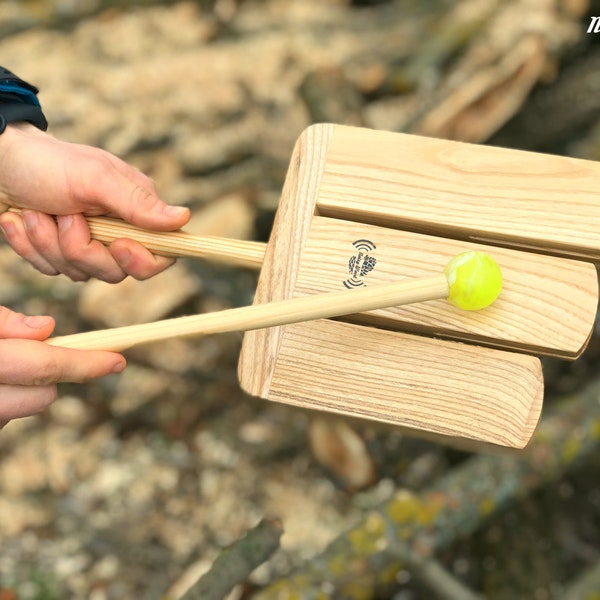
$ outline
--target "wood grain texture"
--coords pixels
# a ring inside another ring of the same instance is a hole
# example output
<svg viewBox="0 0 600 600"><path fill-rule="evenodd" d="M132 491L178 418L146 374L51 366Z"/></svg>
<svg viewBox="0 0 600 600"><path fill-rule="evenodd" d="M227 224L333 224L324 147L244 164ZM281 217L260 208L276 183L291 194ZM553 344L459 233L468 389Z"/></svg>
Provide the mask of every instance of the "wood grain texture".
<svg viewBox="0 0 600 600"><path fill-rule="evenodd" d="M126 238L135 240L156 254L169 257L181 257L198 258L232 266L249 268L258 270L261 268L266 248L266 244L260 242L241 240L211 236L197 236L183 230L164 232L149 231L128 224L121 220L105 217L86 217L92 238L108 245L117 239Z"/></svg>
<svg viewBox="0 0 600 600"><path fill-rule="evenodd" d="M575 359L584 349L594 326L598 302L598 281L595 267L591 263L425 235L324 217L315 216L301 256L295 292L296 297L344 288L343 282L353 281L348 267L351 259L363 261L367 255L375 262L372 269L354 281L369 287L392 281L424 277L442 271L451 257L467 250L481 250L490 254L500 265L504 280L502 294L492 306L477 312L463 311L443 300L373 311L352 317L353 322L376 324L384 327L445 336L505 348L569 359ZM366 239L376 247L371 250L363 250L359 260L359 250L353 243Z"/></svg>
<svg viewBox="0 0 600 600"><path fill-rule="evenodd" d="M504 351L326 320L286 326L279 349L278 358L268 395L269 399L307 408L377 421L430 434L519 448L526 446L534 431L542 409L543 383L540 361L535 357Z"/></svg>
<svg viewBox="0 0 600 600"><path fill-rule="evenodd" d="M397 281L350 291L346 289L233 308L219 311L88 332L52 338L46 341L51 345L80 349L121 351L137 345L179 337L199 336L238 331L249 331L280 326L315 319L323 319L390 306L394 306L446 297L449 293L448 279L441 273L434 276Z"/></svg>
<svg viewBox="0 0 600 600"><path fill-rule="evenodd" d="M600 260L600 202L597 197L600 178L600 163L578 159L394 133L342 126L336 126L322 180L317 207L321 215L487 243L491 243L572 257Z"/></svg>
<svg viewBox="0 0 600 600"><path fill-rule="evenodd" d="M543 380L539 358L528 355L354 324L324 320L245 334L239 366L240 383L248 393L297 406L383 422L433 437L456 438L470 442L483 442L521 448L530 438L538 422L543 396ZM327 127L325 142L321 125L302 135L295 150L261 273L255 303L281 299L304 293L301 285L312 286L310 271L325 266L342 252L333 248L338 242L319 229L323 210L332 211L327 201L334 194L342 207L347 199L356 204L360 196L370 208L381 198L392 203L397 191L386 179L391 169L400 181L404 175L391 168L379 150L373 158L374 146L347 135L355 129L337 126ZM412 268L422 270L433 261L416 242L411 251L416 264ZM349 212L358 226L366 215L361 209L344 211L335 206L332 212L338 220ZM582 303L589 312L589 266L576 271L586 276ZM310 250L311 236L320 231L320 247ZM389 277L395 266L384 263L376 268ZM380 132L370 132L363 135L380 141ZM404 225L394 216L388 224L397 227ZM432 181L431 188L444 187L444 182ZM568 339L568 345L571 349L581 342ZM340 169L340 152L348 159ZM403 242L394 252L404 252ZM441 318L438 313L423 318ZM336 149L332 160L331 147Z"/></svg>
<svg viewBox="0 0 600 600"><path fill-rule="evenodd" d="M98 240L107 246L117 239L127 238L138 242L154 253L162 256L198 258L232 266L256 269L261 269L267 244L260 242L232 239L213 236L197 236L183 230L160 232L143 229L129 224L122 220L108 217L86 217L92 239ZM19 214L21 209L0 204L0 214L6 210Z"/></svg>
<svg viewBox="0 0 600 600"><path fill-rule="evenodd" d="M272 231L266 252L255 296L254 303L282 300L293 296L301 253L314 213L323 171L334 126L327 124L312 125L302 133L294 148ZM238 365L238 374L241 386L250 394L263 397L267 395L278 352L282 328L267 329L245 333Z"/></svg>

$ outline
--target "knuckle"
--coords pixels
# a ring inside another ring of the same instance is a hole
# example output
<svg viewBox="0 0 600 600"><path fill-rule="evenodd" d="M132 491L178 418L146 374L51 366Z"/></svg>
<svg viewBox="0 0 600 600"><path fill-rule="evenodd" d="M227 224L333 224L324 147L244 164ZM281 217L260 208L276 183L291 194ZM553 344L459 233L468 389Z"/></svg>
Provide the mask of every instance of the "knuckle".
<svg viewBox="0 0 600 600"><path fill-rule="evenodd" d="M131 191L129 200L132 207L141 208L148 210L152 210L159 201L158 197L149 189L140 185L136 185Z"/></svg>
<svg viewBox="0 0 600 600"><path fill-rule="evenodd" d="M175 263L175 259L167 259L158 261L156 261L151 265L144 267L137 268L135 272L129 272L129 276L130 275L139 281L143 281L149 279L171 267Z"/></svg>
<svg viewBox="0 0 600 600"><path fill-rule="evenodd" d="M57 269L48 264L49 265L41 264L36 264L32 263L35 269L41 273L48 276L56 276L60 274L60 270Z"/></svg>
<svg viewBox="0 0 600 600"><path fill-rule="evenodd" d="M127 277L127 273L106 273L98 276L98 280L99 279L107 283L114 284L119 283Z"/></svg>
<svg viewBox="0 0 600 600"><path fill-rule="evenodd" d="M153 273L141 272L137 272L135 273L130 273L130 276L134 278L135 280L140 281L144 281L149 279L154 275Z"/></svg>
<svg viewBox="0 0 600 600"><path fill-rule="evenodd" d="M53 273L44 273L47 274L51 274L55 275L59 274L63 274L73 281L86 281L88 277L78 266L77 261L72 261L63 256L61 260L56 264L52 266L56 269Z"/></svg>
<svg viewBox="0 0 600 600"><path fill-rule="evenodd" d="M36 391L37 395L37 412L40 412L45 409L53 403L57 398L57 389L56 385L47 385L39 387Z"/></svg>
<svg viewBox="0 0 600 600"><path fill-rule="evenodd" d="M85 282L89 280L90 279L90 275L80 272L72 272L68 273L64 273L74 282Z"/></svg>
<svg viewBox="0 0 600 600"><path fill-rule="evenodd" d="M81 248L74 244L63 240L61 246L62 254L64 259L70 262L76 261L80 256L81 252Z"/></svg>
<svg viewBox="0 0 600 600"><path fill-rule="evenodd" d="M40 364L32 378L32 385L45 386L56 383L61 380L62 373L62 369L59 362L52 352L49 352L44 362Z"/></svg>

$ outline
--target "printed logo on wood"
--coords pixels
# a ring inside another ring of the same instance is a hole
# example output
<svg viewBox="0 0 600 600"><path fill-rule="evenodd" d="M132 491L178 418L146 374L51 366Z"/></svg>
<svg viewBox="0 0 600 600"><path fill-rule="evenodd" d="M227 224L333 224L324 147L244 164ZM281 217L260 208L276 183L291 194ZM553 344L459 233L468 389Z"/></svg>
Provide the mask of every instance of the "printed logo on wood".
<svg viewBox="0 0 600 600"><path fill-rule="evenodd" d="M348 289L359 287L366 285L363 280L366 275L373 270L377 262L376 258L369 254L376 249L376 245L371 241L367 239L354 240L352 244L358 252L350 257L348 264L348 271L351 276L342 283Z"/></svg>

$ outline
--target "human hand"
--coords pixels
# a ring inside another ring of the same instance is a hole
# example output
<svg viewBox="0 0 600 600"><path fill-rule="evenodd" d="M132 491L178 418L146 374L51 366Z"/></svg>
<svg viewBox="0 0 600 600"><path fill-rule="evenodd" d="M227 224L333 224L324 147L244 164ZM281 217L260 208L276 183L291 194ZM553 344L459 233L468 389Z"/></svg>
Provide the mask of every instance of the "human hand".
<svg viewBox="0 0 600 600"><path fill-rule="evenodd" d="M0 428L12 419L36 414L44 409L56 399L58 382L79 382L113 373L119 373L126 367L126 361L122 355L111 352L67 349L48 345L42 341L50 335L54 328L54 322L51 317L43 316L29 317L0 306Z"/></svg>
<svg viewBox="0 0 600 600"><path fill-rule="evenodd" d="M116 240L108 247L91 238L84 216L108 215L121 218L131 224L155 231L171 231L181 227L189 220L189 209L182 207L169 206L159 198L152 180L135 168L106 151L88 146L61 141L28 124L9 125L0 137L0 202L26 209L20 215L6 212L0 215L0 227L12 248L41 272L48 275L65 274L75 281L84 281L92 277L114 283L130 275L137 279L147 279L173 264L173 259L154 255L138 243L128 239Z"/></svg>

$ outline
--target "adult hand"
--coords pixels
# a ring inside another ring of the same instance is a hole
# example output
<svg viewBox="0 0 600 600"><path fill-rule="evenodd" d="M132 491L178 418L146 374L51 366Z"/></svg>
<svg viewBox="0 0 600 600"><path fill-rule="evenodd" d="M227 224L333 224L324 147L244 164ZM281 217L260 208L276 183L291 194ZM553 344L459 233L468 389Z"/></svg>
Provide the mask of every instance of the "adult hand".
<svg viewBox="0 0 600 600"><path fill-rule="evenodd" d="M117 282L130 275L138 279L145 279L167 268L174 260L154 255L138 243L128 239L116 240L108 247L91 238L84 216L108 215L121 218L131 224L155 231L171 231L182 227L189 219L189 210L183 207L168 206L159 198L152 180L135 168L106 151L88 146L61 141L28 124L9 125L0 137L0 202L26 209L20 215L6 212L0 215L0 225L8 242L16 252L40 271L48 275L65 274L75 281L83 281L93 277L109 282Z"/></svg>
<svg viewBox="0 0 600 600"><path fill-rule="evenodd" d="M69 349L50 346L42 341L50 335L54 328L54 320L49 316L26 316L0 306L0 428L12 419L31 415L41 411L54 401L57 393L56 384L60 382L79 382L113 373L119 373L126 367L126 361L122 355L111 352Z"/></svg>

